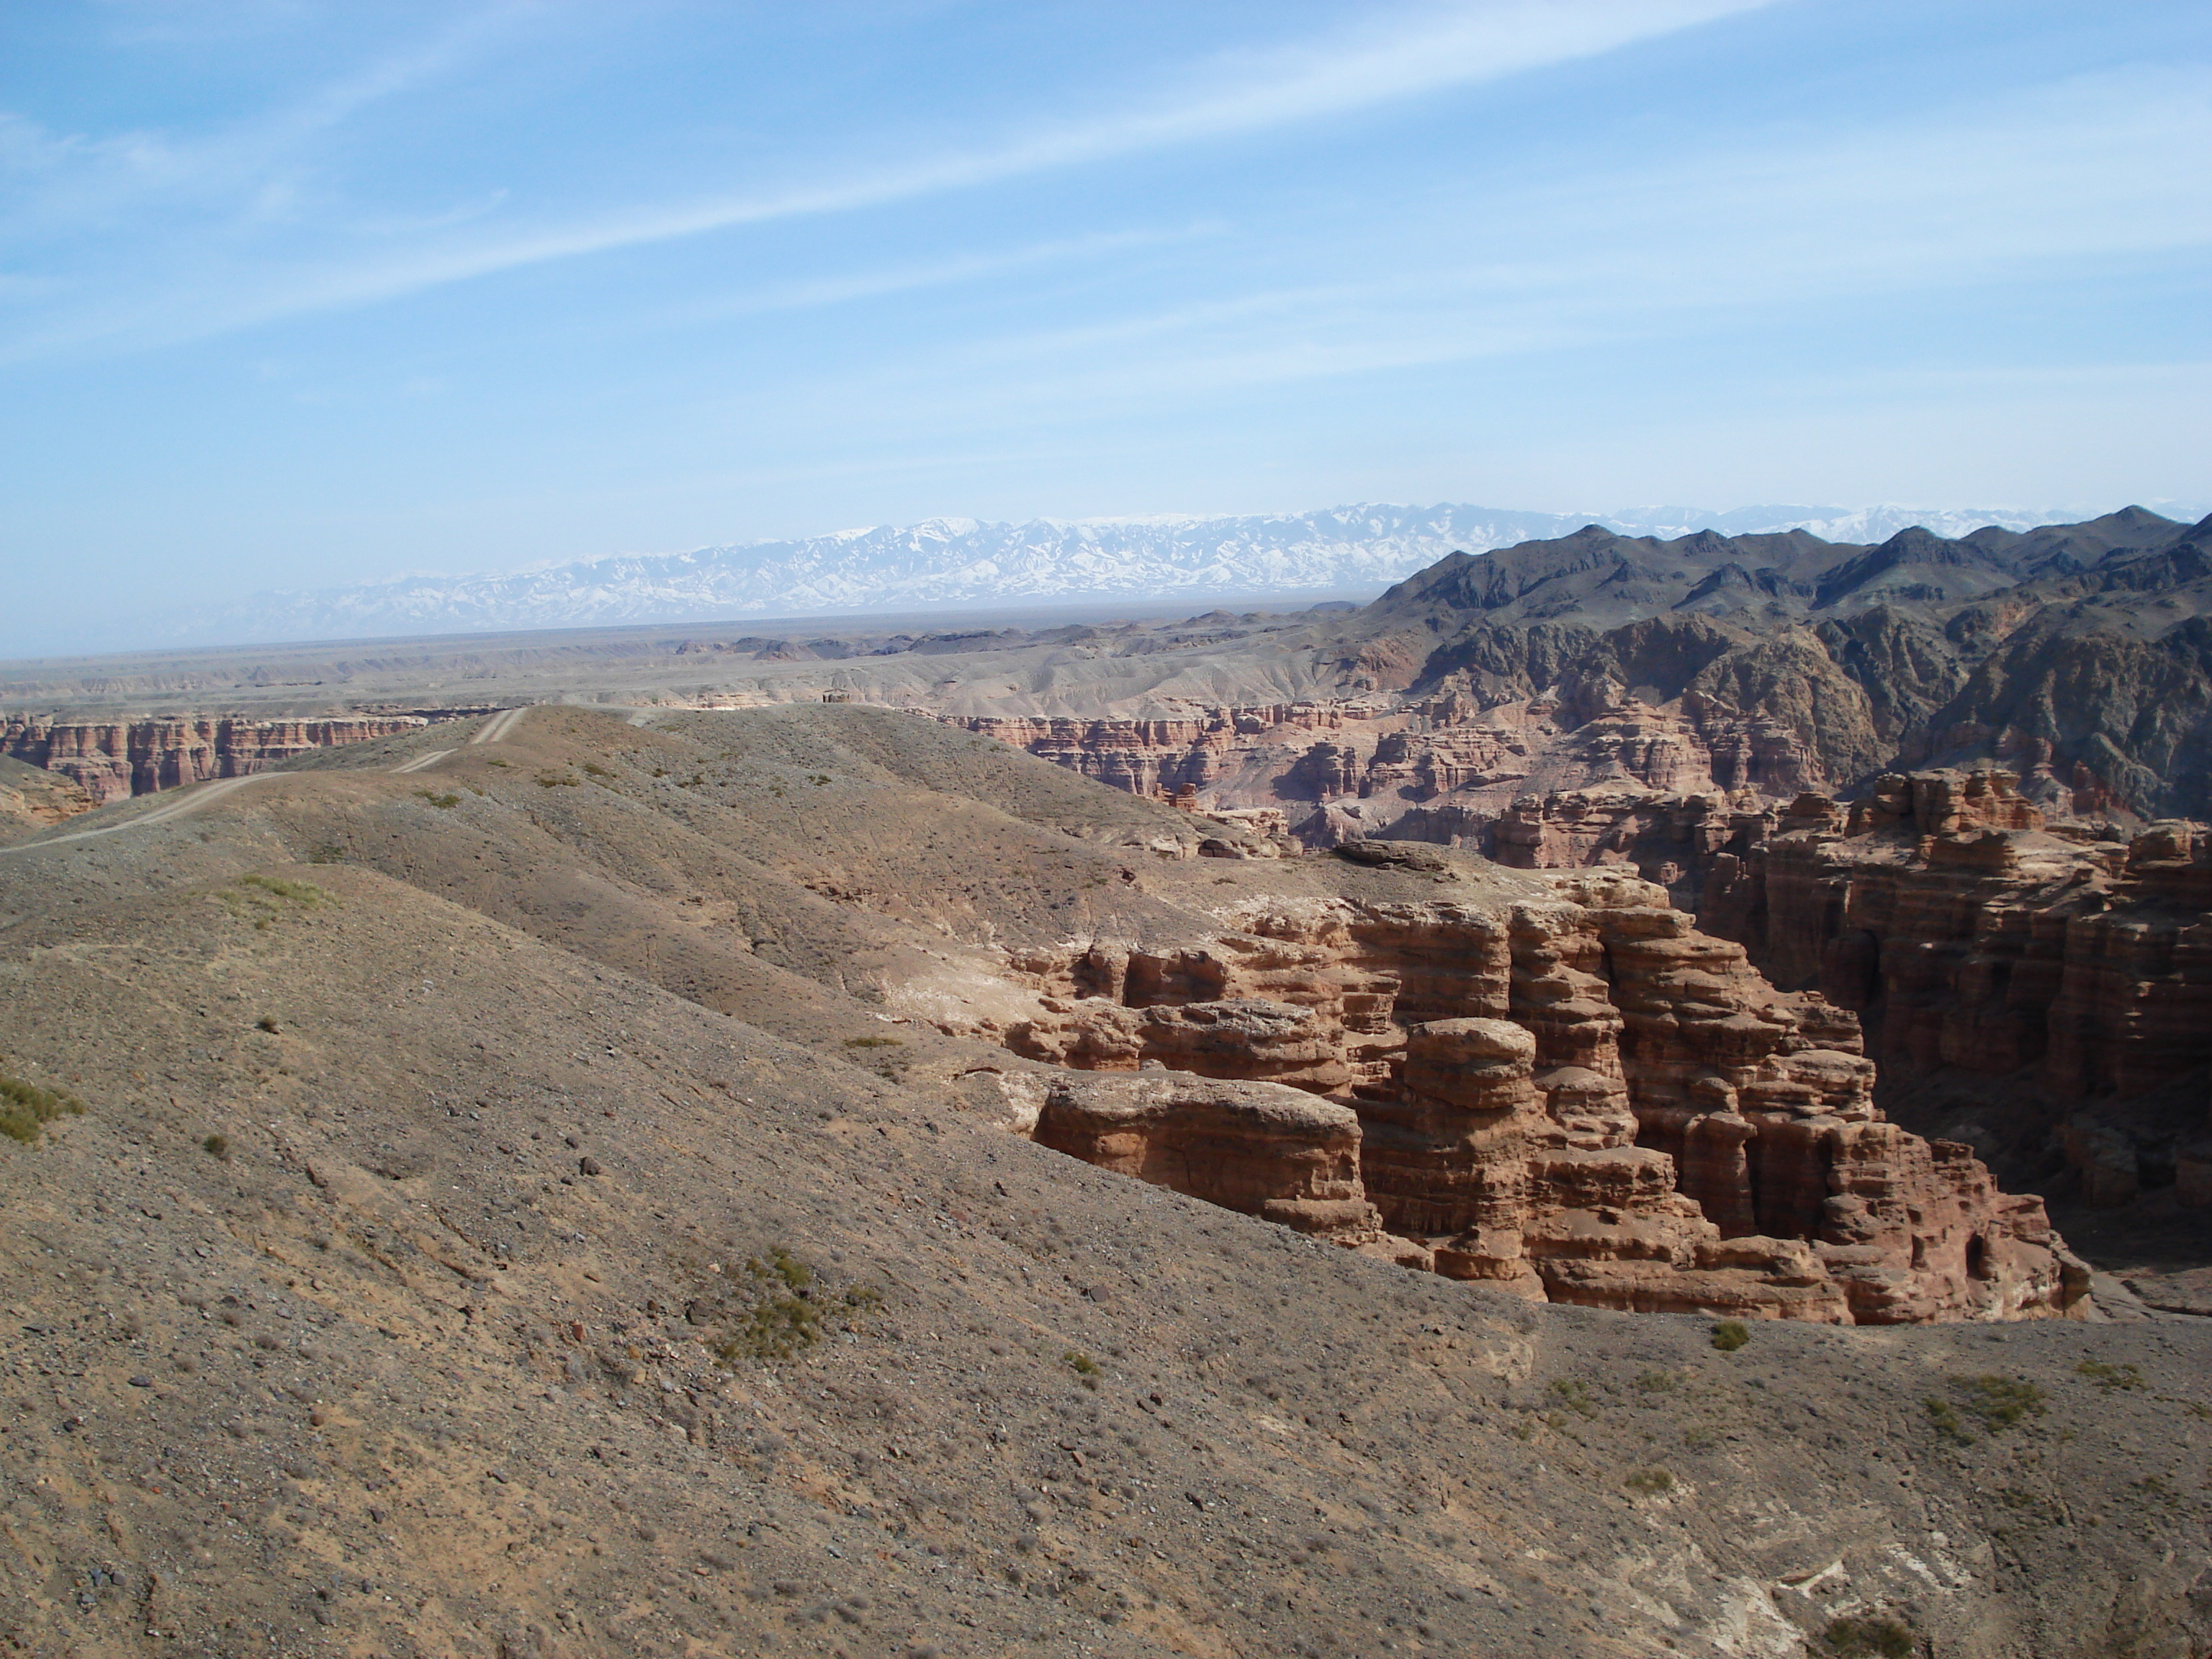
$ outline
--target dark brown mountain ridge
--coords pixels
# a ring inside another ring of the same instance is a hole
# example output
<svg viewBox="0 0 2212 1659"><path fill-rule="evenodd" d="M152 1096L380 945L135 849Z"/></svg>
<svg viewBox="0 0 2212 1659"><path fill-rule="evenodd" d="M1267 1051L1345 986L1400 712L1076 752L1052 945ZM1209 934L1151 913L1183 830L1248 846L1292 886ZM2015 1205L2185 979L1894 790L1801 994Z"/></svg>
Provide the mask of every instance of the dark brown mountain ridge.
<svg viewBox="0 0 2212 1659"><path fill-rule="evenodd" d="M2211 521L2189 527L2133 507L2085 523L2016 533L1990 528L1955 541L1908 528L1876 548L1838 547L1803 533L1726 538L1706 531L1670 542L1619 536L1594 526L1565 539L1447 559L1395 587L1333 631L1346 677L1419 698L1461 690L1489 704L1547 692L1585 719L1624 697L1657 706L1689 700L1696 723L1762 715L1782 723L1805 745L1826 786L1849 792L1881 770L1993 762L2094 781L2116 803L2146 817L2212 812L2207 719L2212 713Z"/></svg>

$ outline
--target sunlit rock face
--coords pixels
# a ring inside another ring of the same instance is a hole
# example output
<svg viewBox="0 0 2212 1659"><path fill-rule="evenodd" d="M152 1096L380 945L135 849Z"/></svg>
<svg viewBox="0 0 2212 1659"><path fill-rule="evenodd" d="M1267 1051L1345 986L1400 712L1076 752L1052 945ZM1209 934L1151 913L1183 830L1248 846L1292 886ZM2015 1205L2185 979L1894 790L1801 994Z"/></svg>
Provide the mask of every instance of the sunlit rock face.
<svg viewBox="0 0 2212 1659"><path fill-rule="evenodd" d="M1841 1323L2041 1316L2079 1303L2087 1280L2033 1199L2004 1195L1966 1146L1921 1139L1881 1119L1856 1017L1815 993L1781 994L1752 967L1743 945L1701 933L1656 886L1621 872L1565 872L1548 879L1552 896L1491 904L1455 900L1437 855L1382 842L1347 848L1359 862L1436 863L1441 896L1426 901L1310 897L1245 902L1205 945L1164 951L1097 941L1021 957L1043 1012L1006 1034L1018 1053L1079 1072L1134 1074L1057 1086L1039 1121L1037 1138L1086 1160L1443 1273L1538 1297L1629 1310L1692 1310Z"/></svg>
<svg viewBox="0 0 2212 1659"><path fill-rule="evenodd" d="M1089 1163L1348 1245L1376 1244L1384 1238L1380 1217L1363 1189L1359 1162L1360 1121L1349 1108L1312 1093L1281 1085L1228 1081L1162 1070L1137 1076L1071 1076L1048 1091L1034 1133L1039 1142Z"/></svg>

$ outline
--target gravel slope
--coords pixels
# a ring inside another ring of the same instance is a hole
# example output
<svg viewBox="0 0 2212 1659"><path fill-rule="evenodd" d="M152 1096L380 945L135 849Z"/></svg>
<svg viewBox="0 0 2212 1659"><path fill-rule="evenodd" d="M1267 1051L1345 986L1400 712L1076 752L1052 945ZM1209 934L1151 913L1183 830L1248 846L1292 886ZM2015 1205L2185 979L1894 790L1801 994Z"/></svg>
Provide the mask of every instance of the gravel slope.
<svg viewBox="0 0 2212 1659"><path fill-rule="evenodd" d="M967 1051L906 1034L893 1063L848 1036L880 1030L866 963L836 984L837 955L961 947L960 929L1044 930L1163 819L1019 755L908 748L958 736L835 708L720 718L800 723L655 732L580 713L543 716L416 775L388 771L451 734L347 750L163 824L0 859L0 1073L77 1097L33 1145L0 1142L0 1346L10 1409L0 1442L0 1631L27 1653L1595 1655L1877 1653L1893 1636L1942 1656L2192 1655L2212 1641L2206 1325L2192 1319L1878 1331L1769 1326L1723 1353L1703 1322L1529 1306L1375 1262L1061 1158L959 1110L946 1085ZM641 938L720 872L726 925L698 926L697 972L754 963L730 997L784 1031L715 1010L622 966L626 914ZM1148 868L1115 903L1169 926L1204 864ZM684 744L733 768L725 795L665 795ZM872 909L800 885L800 860L889 895ZM782 962L735 946L782 889ZM933 838L942 865L892 890L896 871ZM804 781L769 793L775 753Z"/></svg>

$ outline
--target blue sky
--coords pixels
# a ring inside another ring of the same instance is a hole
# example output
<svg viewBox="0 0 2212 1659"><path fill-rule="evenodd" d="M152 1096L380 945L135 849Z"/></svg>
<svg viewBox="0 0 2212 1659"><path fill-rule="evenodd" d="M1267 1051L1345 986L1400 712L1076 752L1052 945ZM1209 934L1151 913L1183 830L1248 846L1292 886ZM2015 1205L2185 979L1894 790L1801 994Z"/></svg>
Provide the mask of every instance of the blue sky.
<svg viewBox="0 0 2212 1659"><path fill-rule="evenodd" d="M465 571L923 519L1303 508L1348 501L1457 501L1569 512L1662 501L2083 505L2205 496L2212 387L2212 9L2199 0L1468 0L1468 3L987 3L975 0L317 4L313 0L46 0L0 9L0 555L11 598L72 633L113 607L423 570Z"/></svg>

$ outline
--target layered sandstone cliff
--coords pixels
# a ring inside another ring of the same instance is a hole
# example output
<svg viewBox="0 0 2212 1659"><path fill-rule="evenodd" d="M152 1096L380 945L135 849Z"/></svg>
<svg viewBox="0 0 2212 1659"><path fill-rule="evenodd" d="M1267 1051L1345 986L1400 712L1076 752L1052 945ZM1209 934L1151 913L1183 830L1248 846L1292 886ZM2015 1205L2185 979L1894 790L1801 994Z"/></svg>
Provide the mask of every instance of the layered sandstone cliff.
<svg viewBox="0 0 2212 1659"><path fill-rule="evenodd" d="M1855 1016L1815 994L1777 993L1750 966L1743 946L1703 933L1656 888L1627 874L1560 875L1550 896L1498 905L1456 896L1447 856L1371 842L1346 851L1432 877L1434 898L1299 897L1246 902L1202 945L1175 949L1100 941L1018 954L1015 965L1040 991L1042 1015L1004 1032L1017 1053L1079 1071L1131 1073L1119 1094L1064 1086L1039 1123L1038 1138L1077 1155L1259 1214L1287 1204L1282 1219L1461 1278L1584 1305L1866 1323L2063 1313L2080 1300L2087 1276L2050 1228L2039 1200L2003 1195L1966 1146L1921 1140L1881 1119ZM1337 1103L1329 1109L1291 1110L1294 1090Z"/></svg>
<svg viewBox="0 0 2212 1659"><path fill-rule="evenodd" d="M1279 768L1294 767L1326 737L1373 720L1378 710L1373 706L1340 702L1297 702L1208 709L1187 717L1154 719L944 716L948 724L1007 743L1099 782L1139 795L1172 797L1183 791L1210 792L1224 779L1274 762Z"/></svg>
<svg viewBox="0 0 2212 1659"><path fill-rule="evenodd" d="M1532 778L1556 787L1624 787L1638 792L1742 791L1784 799L1828 781L1829 774L1784 724L1739 715L1705 699L1665 709L1644 704L1609 679L1570 690L1486 701L1455 685L1422 699L1220 707L1188 718L1027 719L991 716L944 716L949 724L1000 740L1105 784L1138 794L1169 796L1193 790L1205 807L1375 800L1395 816L1440 803L1486 823L1526 791Z"/></svg>
<svg viewBox="0 0 2212 1659"><path fill-rule="evenodd" d="M79 787L94 805L211 779L250 775L313 750L389 736L418 728L428 722L419 716L363 716L321 719L251 720L210 715L128 721L68 722L29 716L0 720L0 754L68 778Z"/></svg>
<svg viewBox="0 0 2212 1659"><path fill-rule="evenodd" d="M1349 1246L1382 1246L1386 1243L1379 1213L1363 1191L1360 1170L1361 1120L1350 1108L1302 1090L1274 1083L1243 1082L1162 1070L1140 1075L1072 1076L1049 1089L1032 1137L1040 1143L1092 1164Z"/></svg>
<svg viewBox="0 0 2212 1659"><path fill-rule="evenodd" d="M1414 823L1437 842L1473 846L1503 865L1530 870L1629 869L1665 886L1706 932L1741 943L1776 985L1814 991L1861 1018L1888 1091L1926 1121L1952 1121L2021 1179L2048 1182L2063 1160L2089 1201L2106 1206L2169 1188L2185 1206L2212 1202L2212 977L2204 952L2212 933L2212 890L2203 826L2173 820L2129 834L2107 817L2050 820L2015 774L1984 769L1882 775L1853 804L1808 791L1786 805L1751 797L1596 787L1521 797L1501 817L1473 823Z"/></svg>
<svg viewBox="0 0 2212 1659"><path fill-rule="evenodd" d="M2212 1071L2212 831L2187 822L2158 823L2127 840L2111 826L2047 825L2003 772L1887 776L1847 811L1824 798L1801 800L1775 832L1713 859L1700 923L1747 945L1778 983L1811 988L1862 1017L1891 1086L1918 1091L1925 1109L1973 1115L1996 1151L2024 1160L2046 1145L2065 1154L2090 1202L2118 1205L2146 1189L2172 1187L2183 1204L2212 1204L2212 1128L2205 1102Z"/></svg>

